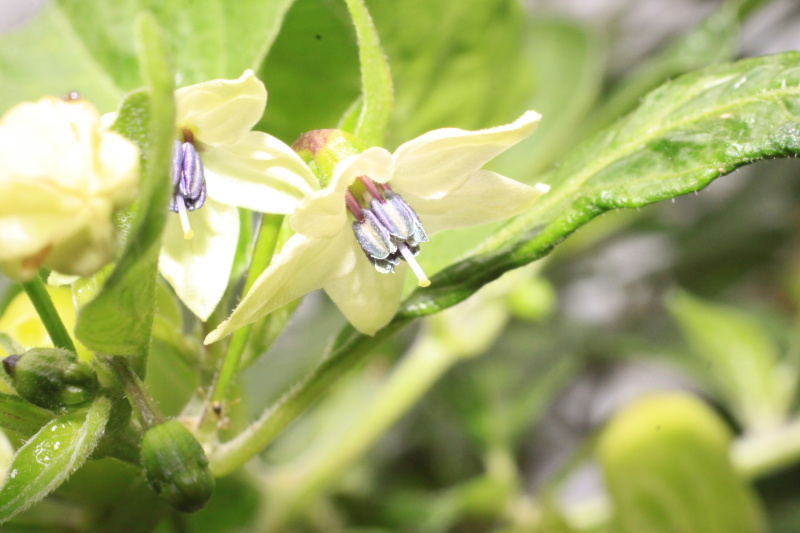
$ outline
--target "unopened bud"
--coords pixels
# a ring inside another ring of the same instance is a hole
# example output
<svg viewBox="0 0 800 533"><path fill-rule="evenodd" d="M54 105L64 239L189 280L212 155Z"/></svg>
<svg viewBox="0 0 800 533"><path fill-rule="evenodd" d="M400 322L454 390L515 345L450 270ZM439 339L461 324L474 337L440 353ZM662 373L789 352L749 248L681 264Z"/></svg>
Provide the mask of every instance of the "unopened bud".
<svg viewBox="0 0 800 533"><path fill-rule="evenodd" d="M151 427L144 435L141 448L141 461L146 480L153 490L176 509L183 512L197 511L206 505L214 490L215 480L208 467L208 461L202 448L190 431L177 421L173 420Z"/></svg>
<svg viewBox="0 0 800 533"><path fill-rule="evenodd" d="M97 393L100 384L93 368L70 351L58 348L34 348L20 355L7 356L3 361L3 368L12 379L14 387L20 396L35 405L49 409L59 409L79 406L93 400Z"/></svg>

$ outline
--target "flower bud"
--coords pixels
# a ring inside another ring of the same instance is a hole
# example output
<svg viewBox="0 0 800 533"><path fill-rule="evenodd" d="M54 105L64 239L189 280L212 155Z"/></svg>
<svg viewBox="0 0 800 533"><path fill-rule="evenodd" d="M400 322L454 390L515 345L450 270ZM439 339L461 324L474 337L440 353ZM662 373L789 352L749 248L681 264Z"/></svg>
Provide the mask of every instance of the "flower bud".
<svg viewBox="0 0 800 533"><path fill-rule="evenodd" d="M85 276L91 275L112 259L115 245L113 212L135 200L138 176L139 156L136 146L118 134L102 129L98 114L92 105L83 100L65 101L55 98L44 98L35 103L23 103L10 110L0 121L0 198L0 269L17 280L30 280L42 265L62 273Z"/></svg>
<svg viewBox="0 0 800 533"><path fill-rule="evenodd" d="M100 384L93 368L70 351L58 348L34 348L20 355L11 355L2 360L3 368L10 377L18 394L32 404L49 409L59 409L79 406L93 400L97 393Z"/></svg>
<svg viewBox="0 0 800 533"><path fill-rule="evenodd" d="M293 143L292 148L315 172L320 182L321 187L327 186L332 176L335 165L345 158L362 152L366 147L359 139L346 131L334 129L321 129L307 132L303 134Z"/></svg>
<svg viewBox="0 0 800 533"><path fill-rule="evenodd" d="M141 448L141 462L147 482L156 493L168 502L176 509L183 512L192 512L201 509L209 501L215 485L215 480L208 467L208 461L202 448L190 431L177 421L173 420L151 427L144 435Z"/></svg>

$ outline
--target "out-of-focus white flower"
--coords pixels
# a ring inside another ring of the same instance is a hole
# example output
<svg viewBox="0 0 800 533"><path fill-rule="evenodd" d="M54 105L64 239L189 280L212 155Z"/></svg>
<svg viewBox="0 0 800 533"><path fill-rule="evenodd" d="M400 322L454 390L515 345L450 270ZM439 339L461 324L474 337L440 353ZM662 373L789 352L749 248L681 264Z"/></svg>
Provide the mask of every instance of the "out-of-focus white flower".
<svg viewBox="0 0 800 533"><path fill-rule="evenodd" d="M131 203L136 198L139 166L139 153L135 145L120 135L102 128L95 108L86 101L46 97L34 103L22 103L10 110L0 121L0 231L0 267L8 275L19 280L31 279L42 265L66 274L90 276L113 258L115 225L112 219L114 211Z"/></svg>

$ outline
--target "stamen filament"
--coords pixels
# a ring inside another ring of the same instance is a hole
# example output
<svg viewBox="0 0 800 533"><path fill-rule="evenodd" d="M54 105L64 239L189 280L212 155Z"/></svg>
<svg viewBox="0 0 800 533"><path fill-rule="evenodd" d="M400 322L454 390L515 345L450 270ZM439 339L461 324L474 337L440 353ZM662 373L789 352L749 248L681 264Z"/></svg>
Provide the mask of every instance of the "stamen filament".
<svg viewBox="0 0 800 533"><path fill-rule="evenodd" d="M358 202L352 192L348 189L345 195L346 205L350 211L359 222L363 222L365 218L361 210L360 204Z"/></svg>
<svg viewBox="0 0 800 533"><path fill-rule="evenodd" d="M373 198L377 199L380 203L384 203L385 201L377 186L368 176L363 175L358 177L358 178L364 185L366 189Z"/></svg>
<svg viewBox="0 0 800 533"><path fill-rule="evenodd" d="M428 287L431 283L422 269L416 260L412 252L408 248L405 243L402 242L397 244L398 250L409 265L417 278L419 287Z"/></svg>
<svg viewBox="0 0 800 533"><path fill-rule="evenodd" d="M185 201L182 197L178 197L176 202L179 216L185 239L190 239L193 237L194 233L190 226L188 218L188 213L186 207Z"/></svg>

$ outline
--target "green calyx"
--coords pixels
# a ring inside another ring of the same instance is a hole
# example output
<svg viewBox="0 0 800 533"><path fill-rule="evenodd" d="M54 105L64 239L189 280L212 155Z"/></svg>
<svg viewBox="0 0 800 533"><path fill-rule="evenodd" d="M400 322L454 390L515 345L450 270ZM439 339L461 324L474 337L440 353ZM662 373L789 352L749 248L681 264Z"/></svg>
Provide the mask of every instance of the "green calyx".
<svg viewBox="0 0 800 533"><path fill-rule="evenodd" d="M348 132L336 129L321 129L307 132L301 135L294 143L292 147L316 174L322 188L329 184L336 164L347 157L360 153L367 147L364 143Z"/></svg>
<svg viewBox="0 0 800 533"><path fill-rule="evenodd" d="M173 420L151 427L145 434L142 441L140 457L146 480L153 490L176 509L183 512L194 512L204 507L212 495L215 485L215 480L208 467L208 461L201 446L189 430L177 421Z"/></svg>
<svg viewBox="0 0 800 533"><path fill-rule="evenodd" d="M78 358L73 352L59 348L34 348L22 354L9 356L3 360L3 368L12 379L14 387L20 396L34 405L48 409L60 409L84 405L94 399L99 388L99 383L94 369L87 363Z"/></svg>

